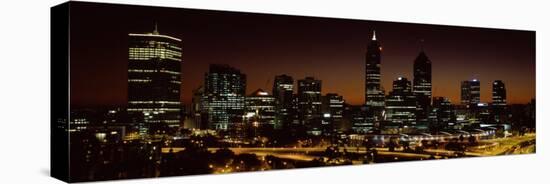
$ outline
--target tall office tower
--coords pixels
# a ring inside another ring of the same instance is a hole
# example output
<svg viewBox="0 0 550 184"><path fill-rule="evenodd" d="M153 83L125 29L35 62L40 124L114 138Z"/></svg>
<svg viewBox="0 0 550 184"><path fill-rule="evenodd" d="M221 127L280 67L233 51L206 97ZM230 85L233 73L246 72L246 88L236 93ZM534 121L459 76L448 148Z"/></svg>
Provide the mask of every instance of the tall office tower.
<svg viewBox="0 0 550 184"><path fill-rule="evenodd" d="M430 108L432 95L432 87L431 62L423 50L417 57L414 62L414 69L413 73L414 77L413 82L413 92L416 96L417 104L416 116L418 124L426 124L428 121L428 116L430 112Z"/></svg>
<svg viewBox="0 0 550 184"><path fill-rule="evenodd" d="M181 108L180 104L181 82L181 71L182 53L181 40L177 38L160 34L155 25L155 30L151 33L139 34L129 33L128 78L128 113L143 113L145 125L140 127L140 132L145 133L148 129L148 127L166 124L171 127L178 127L181 122Z"/></svg>
<svg viewBox="0 0 550 184"><path fill-rule="evenodd" d="M204 88L205 87L201 86L192 91L192 101L191 105L190 114L193 119L194 123L194 128L201 129L208 129L207 121L203 118L205 117L203 114L202 109L202 99L204 92Z"/></svg>
<svg viewBox="0 0 550 184"><path fill-rule="evenodd" d="M480 101L480 82L476 79L472 79L474 80L466 81L462 81L461 86L461 103L462 105L466 105L470 107L476 107L477 105Z"/></svg>
<svg viewBox="0 0 550 184"><path fill-rule="evenodd" d="M411 82L404 77L400 77L393 81L393 89L389 94L386 99L386 114L386 120L392 122L393 124L410 126L411 125L416 125L416 119L415 114L417 105L416 104L416 98L411 88Z"/></svg>
<svg viewBox="0 0 550 184"><path fill-rule="evenodd" d="M248 127L252 127L252 129L271 130L275 129L275 98L265 91L261 89L258 89L251 94L246 97L246 107L245 116Z"/></svg>
<svg viewBox="0 0 550 184"><path fill-rule="evenodd" d="M492 89L492 101L491 105L492 109L492 118L495 123L503 123L508 121L509 120L509 116L507 114L508 109L507 106L506 91L505 84L500 80L496 80L493 82Z"/></svg>
<svg viewBox="0 0 550 184"><path fill-rule="evenodd" d="M376 33L377 32L373 31L372 39L370 43L367 48L366 57L366 67L365 90L365 104L371 109L380 112L375 114L381 114L381 110L384 108L384 92L381 86L381 80L380 82L381 76L380 70L381 60L381 54L382 48L376 37Z"/></svg>
<svg viewBox="0 0 550 184"><path fill-rule="evenodd" d="M293 107L293 85L294 81L292 77L287 75L279 75L275 77L272 93L273 96L276 100L276 124L275 129L289 129L291 125L293 120L293 116L296 114Z"/></svg>
<svg viewBox="0 0 550 184"><path fill-rule="evenodd" d="M317 80L312 77L305 77L307 78L298 81L298 111L300 122L303 126L304 125L308 134L317 135L321 134L321 97L321 80Z"/></svg>
<svg viewBox="0 0 550 184"><path fill-rule="evenodd" d="M205 74L204 94L202 100L202 110L207 116L207 121L211 129L226 131L227 130L236 130L243 127L242 115L244 115L245 105L246 75L241 73L238 69L225 65L212 64L209 68L209 72Z"/></svg>
<svg viewBox="0 0 550 184"><path fill-rule="evenodd" d="M440 129L454 125L454 114L452 105L449 99L445 97L433 97L433 111L435 111L436 117L436 127Z"/></svg>
<svg viewBox="0 0 550 184"><path fill-rule="evenodd" d="M496 80L493 82L492 89L492 106L506 106L507 102L506 97L506 91L505 84L500 80Z"/></svg>
<svg viewBox="0 0 550 184"><path fill-rule="evenodd" d="M344 105L344 101L343 96L341 96L335 93L327 93L326 95L322 97L322 111L323 115L322 122L322 132L327 135L330 134L340 127L342 122L343 117Z"/></svg>

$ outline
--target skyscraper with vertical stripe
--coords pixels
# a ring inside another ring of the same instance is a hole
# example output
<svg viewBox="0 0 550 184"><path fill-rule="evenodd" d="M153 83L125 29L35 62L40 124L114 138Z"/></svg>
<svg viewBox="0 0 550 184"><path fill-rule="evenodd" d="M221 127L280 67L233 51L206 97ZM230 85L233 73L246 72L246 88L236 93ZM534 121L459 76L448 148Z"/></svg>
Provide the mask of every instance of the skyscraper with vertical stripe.
<svg viewBox="0 0 550 184"><path fill-rule="evenodd" d="M365 91L365 105L369 107L369 109L376 111L384 109L385 103L385 97L383 89L381 87L381 71L380 73L382 47L376 37L376 33L377 32L373 31L373 35L369 45L368 44L366 55L366 60ZM375 113L375 117L376 116L381 113Z"/></svg>
<svg viewBox="0 0 550 184"><path fill-rule="evenodd" d="M426 124L428 120L428 115L430 111L431 102L432 94L432 79L431 68L432 70L431 62L423 50L422 50L417 57L414 62L414 67L413 76L414 74L413 83L413 92L416 97L417 102L417 106L416 115L418 125Z"/></svg>

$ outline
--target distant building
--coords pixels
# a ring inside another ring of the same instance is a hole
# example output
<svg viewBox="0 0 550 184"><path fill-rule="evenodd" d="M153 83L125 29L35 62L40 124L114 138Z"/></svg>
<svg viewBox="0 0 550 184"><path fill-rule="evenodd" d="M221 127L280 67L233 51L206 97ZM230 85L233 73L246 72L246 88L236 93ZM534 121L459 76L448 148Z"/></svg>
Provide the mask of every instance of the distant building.
<svg viewBox="0 0 550 184"><path fill-rule="evenodd" d="M369 106L371 111L372 110L376 111L377 118L380 118L382 110L384 109L384 91L381 86L381 75L380 71L381 61L381 56L382 48L376 37L376 33L377 32L373 31L373 35L370 43L367 48L366 57L365 92L365 105Z"/></svg>
<svg viewBox="0 0 550 184"><path fill-rule="evenodd" d="M142 133L146 132L148 126L156 126L156 124L165 124L171 127L178 127L182 121L181 112L180 96L181 90L181 69L182 55L181 40L177 38L160 34L156 28L152 33L140 34L129 33L128 67L128 111L131 113L139 113L144 115L147 126L142 127Z"/></svg>
<svg viewBox="0 0 550 184"><path fill-rule="evenodd" d="M471 107L476 107L477 105L480 101L480 81L476 79L471 80L467 81L462 81L461 86L461 104Z"/></svg>
<svg viewBox="0 0 550 184"><path fill-rule="evenodd" d="M307 78L298 81L298 111L300 122L303 126L304 125L308 134L317 135L321 135L321 103L322 105L321 96L321 86L322 88L321 80L318 80L312 77L305 77Z"/></svg>
<svg viewBox="0 0 550 184"><path fill-rule="evenodd" d="M261 89L258 89L246 97L246 107L245 116L247 120L248 125L254 128L259 128L263 130L273 130L275 127L275 98L265 91Z"/></svg>
<svg viewBox="0 0 550 184"><path fill-rule="evenodd" d="M220 130L224 131L229 130L236 130L243 127L242 116L244 115L245 105L246 75L241 73L239 70L227 65L222 65L212 64L209 68L209 72L205 74L204 94L202 100L202 111L207 116L206 120L210 129Z"/></svg>
<svg viewBox="0 0 550 184"><path fill-rule="evenodd" d="M192 93L192 99L191 104L190 115L193 119L193 127L199 129L208 129L207 119L205 119L206 116L206 112L203 112L202 101L204 94L204 88L205 87L201 86L198 88L193 90Z"/></svg>
<svg viewBox="0 0 550 184"><path fill-rule="evenodd" d="M493 82L492 89L492 106L505 106L507 105L506 92L505 84L500 80L496 80Z"/></svg>
<svg viewBox="0 0 550 184"><path fill-rule="evenodd" d="M337 127L341 127L342 119L343 121L344 101L343 96L341 96L335 93L327 93L324 97L323 95L322 104L322 114L323 112L322 128L323 134L332 134L335 130L336 132Z"/></svg>
<svg viewBox="0 0 550 184"><path fill-rule="evenodd" d="M385 112L386 120L394 124L406 126L416 126L416 118L415 116L417 104L416 103L416 98L412 91L411 86L411 82L404 77L400 77L393 81L393 89L386 98L386 108ZM418 128L424 128L423 126Z"/></svg>
<svg viewBox="0 0 550 184"><path fill-rule="evenodd" d="M492 85L492 101L491 105L492 109L493 119L495 123L508 123L509 119L509 109L507 105L506 92L505 84L500 80L495 80Z"/></svg>
<svg viewBox="0 0 550 184"><path fill-rule="evenodd" d="M444 97L433 97L433 110L436 114L436 118L435 127L441 129L452 126L454 126L455 120L455 116L453 107L450 100L448 98Z"/></svg>
<svg viewBox="0 0 550 184"><path fill-rule="evenodd" d="M374 128L374 119L371 113L370 115L367 106L347 106L345 110L345 119L349 119L351 126L351 128L353 132L363 134Z"/></svg>
<svg viewBox="0 0 550 184"><path fill-rule="evenodd" d="M275 129L286 129L288 130L291 126L293 120L296 113L295 109L293 107L293 103L294 97L293 95L294 81L292 77L287 75L279 75L275 77L272 94L275 99L276 103L276 113L277 115L275 123Z"/></svg>
<svg viewBox="0 0 550 184"><path fill-rule="evenodd" d="M428 116L430 112L431 101L432 95L432 81L431 62L424 52L425 51L421 51L417 57L414 62L414 68L413 75L414 73L413 86L413 92L416 97L417 103L417 108L416 112L417 124L426 124L428 121Z"/></svg>

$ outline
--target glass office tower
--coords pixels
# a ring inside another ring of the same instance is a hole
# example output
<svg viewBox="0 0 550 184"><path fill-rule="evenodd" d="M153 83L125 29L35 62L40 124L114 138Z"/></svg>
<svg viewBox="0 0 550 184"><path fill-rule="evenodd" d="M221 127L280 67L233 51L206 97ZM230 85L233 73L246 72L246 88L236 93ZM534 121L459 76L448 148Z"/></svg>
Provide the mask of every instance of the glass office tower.
<svg viewBox="0 0 550 184"><path fill-rule="evenodd" d="M145 133L149 127L156 125L174 127L179 126L181 121L181 106L180 102L181 84L181 73L182 53L181 40L175 37L159 34L155 25L155 30L151 33L139 34L129 33L128 67L128 109L129 113L141 113L144 117L144 125L140 127L140 132Z"/></svg>

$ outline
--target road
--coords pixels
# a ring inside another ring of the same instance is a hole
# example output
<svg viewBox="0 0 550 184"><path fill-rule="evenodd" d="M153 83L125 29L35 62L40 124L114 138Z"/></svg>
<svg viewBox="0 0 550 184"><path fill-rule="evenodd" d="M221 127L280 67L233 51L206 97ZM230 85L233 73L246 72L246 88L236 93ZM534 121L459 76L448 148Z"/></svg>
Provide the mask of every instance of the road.
<svg viewBox="0 0 550 184"><path fill-rule="evenodd" d="M486 140L479 141L479 146L468 147L467 151L464 152L465 156L489 156L509 154L527 153L531 150L534 150L535 140L535 134L530 135ZM259 156L264 156L271 155L282 158L305 161L310 161L319 157L312 154L313 153L318 153L323 152L327 149L324 147L308 147L286 148L260 147L254 147L250 148L246 147L231 147L230 150L237 154L242 154L246 153L251 154L255 154ZM378 152L379 155L393 156L401 158L406 158L427 159L432 157L437 158L451 157L455 156L456 152L443 149L424 149L424 153L408 153L404 152L400 149L391 152L386 148L375 148ZM345 147L346 151L350 153L366 153L365 147ZM178 152L184 150L184 148L177 147L172 148L173 152ZM167 154L171 148L163 148L162 152ZM208 148L208 151L213 152L221 148ZM339 147L340 151L344 151L344 147Z"/></svg>

